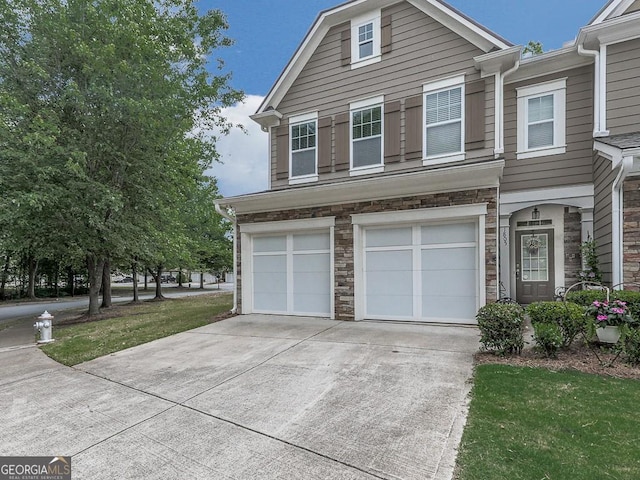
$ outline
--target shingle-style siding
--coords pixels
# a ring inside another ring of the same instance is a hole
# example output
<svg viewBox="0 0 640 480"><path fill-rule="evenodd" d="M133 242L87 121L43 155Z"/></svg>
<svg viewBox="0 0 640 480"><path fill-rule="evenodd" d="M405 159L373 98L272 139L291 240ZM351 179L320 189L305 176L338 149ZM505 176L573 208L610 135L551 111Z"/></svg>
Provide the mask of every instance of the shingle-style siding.
<svg viewBox="0 0 640 480"><path fill-rule="evenodd" d="M510 191L591 183L592 179L593 121L593 66L588 66L505 86L505 166L501 191ZM566 106L566 153L526 159L516 159L517 143L517 95L516 88L555 80L567 77Z"/></svg>
<svg viewBox="0 0 640 480"><path fill-rule="evenodd" d="M629 41L611 45L607 47L607 128L612 135L636 132L640 130L640 38Z"/></svg>
<svg viewBox="0 0 640 480"><path fill-rule="evenodd" d="M595 240L597 245L597 251L601 270L604 275L603 279L605 283L610 283L611 279L612 251L612 185L615 178L615 173L612 169L611 161L602 157L596 156L593 165L594 199L594 230L591 234Z"/></svg>
<svg viewBox="0 0 640 480"><path fill-rule="evenodd" d="M349 22L339 25L329 31L280 103L272 106L286 117L318 110L319 117L334 117L349 111L349 103L383 94L385 103L401 101L400 123L401 127L400 144L400 161L386 166L385 172L402 171L422 168L422 157L408 161L404 158L405 144L405 101L411 97L423 94L423 84L451 76L464 74L466 83L480 80L480 73L475 69L473 57L485 53L469 42L405 1L382 10L382 17L391 17L391 51L383 54L381 62L355 69L342 65L343 51L343 33L350 28ZM486 107L484 148L468 152L467 158L474 159L492 157L494 144L494 78L486 78L485 103ZM272 141L271 169L273 189L288 186L288 181L276 179L275 163L273 159L277 158L276 142ZM320 182L349 178L349 171L337 171L334 167L331 173L320 175ZM331 162L336 163L337 136L334 131L334 149Z"/></svg>
<svg viewBox="0 0 640 480"><path fill-rule="evenodd" d="M335 245L334 285L335 289L335 312L337 320L354 320L354 247L353 228L351 215L355 214L410 210L426 208L487 203L487 214L485 218L485 285L487 302L495 301L497 297L497 189L492 188L434 194L319 207L239 215L237 219L238 225L238 240L241 236L243 224L248 224L286 220L318 218L330 216L335 217L335 227L334 231ZM249 262L250 259L241 259L242 250L239 240L237 245L238 263L237 279L239 312L242 313L241 292L242 279L240 267L242 262Z"/></svg>

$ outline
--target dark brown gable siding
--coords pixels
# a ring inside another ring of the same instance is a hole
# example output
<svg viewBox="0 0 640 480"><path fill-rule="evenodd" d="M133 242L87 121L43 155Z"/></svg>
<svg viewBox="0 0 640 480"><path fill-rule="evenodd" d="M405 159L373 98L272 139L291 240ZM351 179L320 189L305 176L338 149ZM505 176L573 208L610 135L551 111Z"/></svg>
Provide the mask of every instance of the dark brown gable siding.
<svg viewBox="0 0 640 480"><path fill-rule="evenodd" d="M383 54L390 53L392 49L392 15L384 15L381 19L381 53Z"/></svg>
<svg viewBox="0 0 640 480"><path fill-rule="evenodd" d="M325 173L329 173L331 169L332 152L331 148L332 144L332 134L331 130L332 124L332 119L329 117L322 118L318 120L318 170L320 174Z"/></svg>
<svg viewBox="0 0 640 480"><path fill-rule="evenodd" d="M350 134L349 130L350 126L350 113L344 113L335 116L335 146L336 150L335 155L335 170L338 171L350 169Z"/></svg>
<svg viewBox="0 0 640 480"><path fill-rule="evenodd" d="M471 150L480 149L485 147L485 122L486 118L485 109L485 80L481 80L465 84L465 150Z"/></svg>
<svg viewBox="0 0 640 480"><path fill-rule="evenodd" d="M423 152L422 141L423 143L423 95L418 95L410 98L405 101L405 158L408 160L422 158Z"/></svg>
<svg viewBox="0 0 640 480"><path fill-rule="evenodd" d="M278 179L284 179L288 178L289 160L289 125L281 126L276 129L276 148L277 152L276 177Z"/></svg>
<svg viewBox="0 0 640 480"><path fill-rule="evenodd" d="M399 162L400 160L401 128L401 101L397 101L386 103L384 107L384 160L385 164Z"/></svg>
<svg viewBox="0 0 640 480"><path fill-rule="evenodd" d="M347 23L346 29L342 31L341 36L341 62L342 66L346 66L350 65L351 61L351 30L349 25Z"/></svg>

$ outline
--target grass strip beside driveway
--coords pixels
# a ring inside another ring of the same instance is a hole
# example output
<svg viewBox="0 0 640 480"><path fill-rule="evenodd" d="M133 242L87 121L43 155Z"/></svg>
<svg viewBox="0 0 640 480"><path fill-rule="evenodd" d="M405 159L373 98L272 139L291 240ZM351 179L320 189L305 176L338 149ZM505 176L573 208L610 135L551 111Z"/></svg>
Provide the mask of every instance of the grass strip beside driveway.
<svg viewBox="0 0 640 480"><path fill-rule="evenodd" d="M640 417L637 412L640 399L640 382L568 371L560 372L537 368L516 367L501 365L479 365L476 370L469 415L459 452L456 479L461 480L507 479L512 480L569 480L640 479Z"/></svg>
<svg viewBox="0 0 640 480"><path fill-rule="evenodd" d="M56 342L42 347L43 351L53 359L65 365L72 366L102 356L211 323L216 315L229 311L232 307L232 294L223 294L204 295L175 299L171 299L160 302L146 302L141 304L112 307L117 316L113 318L66 326L54 327L54 336Z"/></svg>

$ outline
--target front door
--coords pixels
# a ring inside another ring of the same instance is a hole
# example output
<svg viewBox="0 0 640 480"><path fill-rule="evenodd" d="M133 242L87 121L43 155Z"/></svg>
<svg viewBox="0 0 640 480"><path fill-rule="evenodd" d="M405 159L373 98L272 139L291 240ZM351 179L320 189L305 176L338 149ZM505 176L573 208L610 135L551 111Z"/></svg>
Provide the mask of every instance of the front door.
<svg viewBox="0 0 640 480"><path fill-rule="evenodd" d="M516 298L519 304L527 304L539 301L553 300L554 294L554 251L553 244L554 230L534 230L532 231L516 231Z"/></svg>

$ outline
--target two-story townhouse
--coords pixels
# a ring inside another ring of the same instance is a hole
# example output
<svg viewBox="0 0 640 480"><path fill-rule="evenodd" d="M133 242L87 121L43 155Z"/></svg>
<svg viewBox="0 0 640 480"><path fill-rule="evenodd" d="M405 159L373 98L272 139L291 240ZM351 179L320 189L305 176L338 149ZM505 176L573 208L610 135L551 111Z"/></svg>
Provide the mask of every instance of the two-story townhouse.
<svg viewBox="0 0 640 480"><path fill-rule="evenodd" d="M603 119L612 114L612 88L606 101L602 93L614 82L632 83L633 72L610 77L615 58L600 41L621 22L639 28L638 2L613 0L571 44L560 50L523 60L521 50L440 0L355 0L322 12L253 118L271 136L269 191L219 200L218 210L233 209L236 223L237 304L240 312L322 316L334 318L472 323L478 308L499 296L498 281L523 303L552 298L555 288L572 282L580 268L580 243L593 235L600 243L604 269L615 279L615 235L610 225L633 221L632 205L623 211L632 217L621 219L613 206L633 199L633 194L623 195L623 185L632 185L633 160L626 174L620 173L635 153L624 144L634 138L633 119L621 120L620 113L614 114L620 130L606 132ZM632 238L624 250L629 259L638 254ZM614 50L628 61L634 46ZM629 105L628 98L613 105ZM620 238L634 233L620 230ZM637 41L621 36L622 43Z"/></svg>

